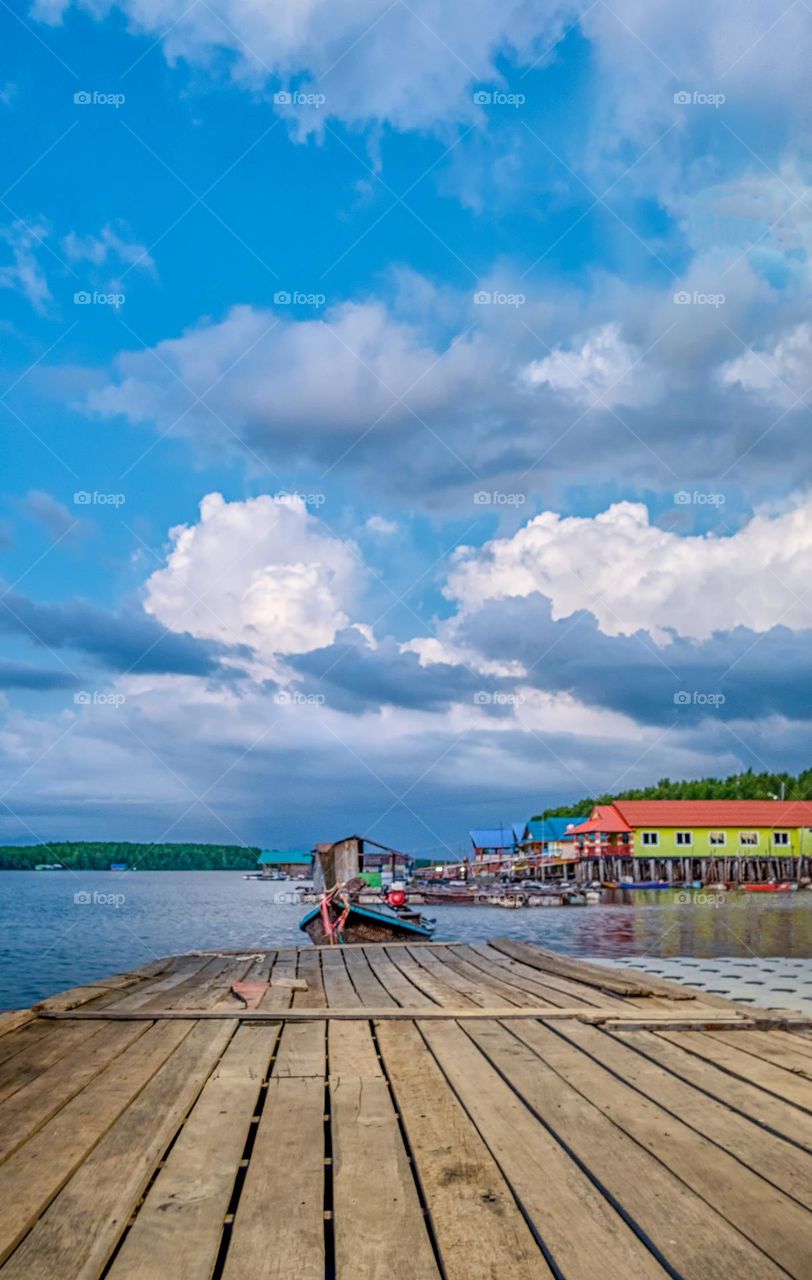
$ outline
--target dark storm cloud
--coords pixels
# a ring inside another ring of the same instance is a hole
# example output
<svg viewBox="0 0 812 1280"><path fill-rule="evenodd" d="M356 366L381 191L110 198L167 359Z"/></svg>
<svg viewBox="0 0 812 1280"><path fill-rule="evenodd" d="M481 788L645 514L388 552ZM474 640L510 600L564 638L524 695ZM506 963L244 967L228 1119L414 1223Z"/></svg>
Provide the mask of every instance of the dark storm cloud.
<svg viewBox="0 0 812 1280"><path fill-rule="evenodd" d="M27 663L4 661L0 664L0 689L12 689L38 691L46 691L76 687L77 680L70 672L39 668Z"/></svg>
<svg viewBox="0 0 812 1280"><path fill-rule="evenodd" d="M54 649L73 649L85 654L111 672L138 674L171 674L203 677L226 676L231 678L240 673L222 664L226 656L244 659L251 654L245 646L229 647L213 641L201 640L186 633L167 632L159 623L143 613L135 612L113 614L82 600L43 604L9 591L0 596L0 629L22 635L33 643Z"/></svg>

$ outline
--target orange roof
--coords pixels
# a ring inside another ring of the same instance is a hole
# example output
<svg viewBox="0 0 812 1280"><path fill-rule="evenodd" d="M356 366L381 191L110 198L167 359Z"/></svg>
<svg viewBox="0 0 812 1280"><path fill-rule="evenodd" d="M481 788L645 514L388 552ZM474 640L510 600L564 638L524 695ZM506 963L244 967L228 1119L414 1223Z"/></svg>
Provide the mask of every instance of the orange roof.
<svg viewBox="0 0 812 1280"><path fill-rule="evenodd" d="M571 835L596 833L627 833L633 829L620 813L616 805L595 806L588 821L572 828Z"/></svg>
<svg viewBox="0 0 812 1280"><path fill-rule="evenodd" d="M619 800L611 808L631 827L684 827L688 828L711 827L755 827L778 828L808 826L812 829L812 801L749 800Z"/></svg>

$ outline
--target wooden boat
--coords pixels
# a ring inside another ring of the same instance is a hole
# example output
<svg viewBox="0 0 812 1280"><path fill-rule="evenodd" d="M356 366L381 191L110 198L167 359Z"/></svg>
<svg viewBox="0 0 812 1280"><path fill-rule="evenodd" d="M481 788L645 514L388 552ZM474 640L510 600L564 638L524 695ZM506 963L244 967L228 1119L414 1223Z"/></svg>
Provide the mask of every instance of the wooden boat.
<svg viewBox="0 0 812 1280"><path fill-rule="evenodd" d="M668 881L641 881L639 882L620 882L619 888L626 890L659 890L674 887Z"/></svg>
<svg viewBox="0 0 812 1280"><path fill-rule="evenodd" d="M765 883L743 884L739 886L744 892L789 892L793 891L797 888L796 884L789 882L783 882L779 883Z"/></svg>
<svg viewBox="0 0 812 1280"><path fill-rule="evenodd" d="M299 926L317 946L328 944L373 943L428 941L432 938L434 925L422 919L418 913L410 912L402 916L392 911L362 906L349 901L344 905L334 897L327 902L326 906L329 913L329 924L325 917L325 903L315 907L302 918ZM414 920L415 915L420 922Z"/></svg>

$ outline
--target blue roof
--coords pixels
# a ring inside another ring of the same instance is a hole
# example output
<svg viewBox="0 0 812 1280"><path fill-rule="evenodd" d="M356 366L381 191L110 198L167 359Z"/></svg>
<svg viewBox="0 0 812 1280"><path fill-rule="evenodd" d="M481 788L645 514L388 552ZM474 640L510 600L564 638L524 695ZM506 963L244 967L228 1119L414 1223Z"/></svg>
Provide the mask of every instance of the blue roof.
<svg viewBox="0 0 812 1280"><path fill-rule="evenodd" d="M543 841L559 841L573 838L567 832L567 827L576 826L588 820L589 815L585 816L551 817L537 821L532 821L527 824L529 839L536 842Z"/></svg>
<svg viewBox="0 0 812 1280"><path fill-rule="evenodd" d="M470 837L475 848L513 848L516 842L512 825L498 828L486 829L474 829L469 832Z"/></svg>
<svg viewBox="0 0 812 1280"><path fill-rule="evenodd" d="M312 851L303 849L292 849L290 850L270 850L261 852L257 860L258 865L276 865L292 863L310 864L313 856Z"/></svg>

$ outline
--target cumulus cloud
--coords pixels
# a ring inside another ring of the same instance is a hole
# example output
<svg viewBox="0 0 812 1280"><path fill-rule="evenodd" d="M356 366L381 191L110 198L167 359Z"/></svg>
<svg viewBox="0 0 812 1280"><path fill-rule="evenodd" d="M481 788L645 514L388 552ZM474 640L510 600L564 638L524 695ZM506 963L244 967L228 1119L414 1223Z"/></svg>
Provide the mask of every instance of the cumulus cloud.
<svg viewBox="0 0 812 1280"><path fill-rule="evenodd" d="M170 532L171 547L165 567L153 573L146 584L144 607L167 627L224 643L248 645L267 661L277 654L304 653L331 644L338 632L350 624L350 610L360 591L364 569L354 543L335 536L309 511L303 499L294 495L276 498L265 495L240 502L226 502L219 493L211 493L201 501L199 523L174 527Z"/></svg>
<svg viewBox="0 0 812 1280"><path fill-rule="evenodd" d="M812 392L812 326L804 322L778 338L771 349L761 350L750 349L742 355L723 364L720 370L720 380L727 386L738 384L745 390L776 406L792 409L803 404Z"/></svg>
<svg viewBox="0 0 812 1280"><path fill-rule="evenodd" d="M630 635L643 629L664 644L672 632L699 640L741 625L760 633L780 624L793 629L809 628L812 617L812 602L804 599L809 589L809 565L812 552L812 498L779 515L756 514L736 532L725 535L684 536L655 527L644 504L621 502L594 517L567 517L548 511L534 518L511 537L492 541L478 549L462 548L456 552L445 591L467 615L487 602L541 594L550 599L556 620L584 609L593 615L606 636ZM675 500L690 502L693 495L679 492Z"/></svg>
<svg viewBox="0 0 812 1280"><path fill-rule="evenodd" d="M587 336L579 350L566 351L558 347L547 356L528 365L524 372L529 384L536 386L546 385L576 402L591 408L603 407L609 408L616 404L636 404L651 398L655 390L649 375L639 369L643 353L623 339L618 324L607 324Z"/></svg>

